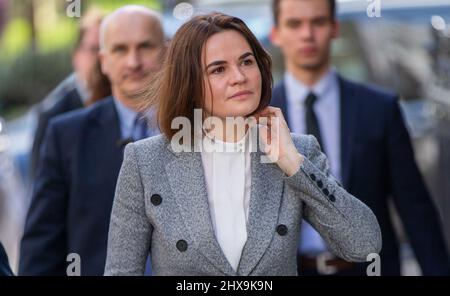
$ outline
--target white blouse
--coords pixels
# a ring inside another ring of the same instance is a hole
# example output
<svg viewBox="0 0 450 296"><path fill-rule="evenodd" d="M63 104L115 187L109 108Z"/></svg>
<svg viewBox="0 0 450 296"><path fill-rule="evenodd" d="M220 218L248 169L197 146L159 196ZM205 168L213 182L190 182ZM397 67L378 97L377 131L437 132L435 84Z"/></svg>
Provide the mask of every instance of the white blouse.
<svg viewBox="0 0 450 296"><path fill-rule="evenodd" d="M207 189L210 213L216 238L225 256L235 271L237 271L243 248L247 239L247 230L246 226L248 219L251 185L251 164L250 157L249 140L249 132L245 137L236 143L225 142L207 137L205 137L203 142L204 148L201 153Z"/></svg>

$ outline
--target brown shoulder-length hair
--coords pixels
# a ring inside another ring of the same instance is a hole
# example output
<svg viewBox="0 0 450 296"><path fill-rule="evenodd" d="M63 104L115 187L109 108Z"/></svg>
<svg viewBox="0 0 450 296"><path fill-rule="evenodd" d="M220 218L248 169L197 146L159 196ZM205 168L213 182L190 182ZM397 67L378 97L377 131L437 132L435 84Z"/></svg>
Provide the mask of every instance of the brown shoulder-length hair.
<svg viewBox="0 0 450 296"><path fill-rule="evenodd" d="M202 51L208 38L217 33L229 30L234 30L242 34L249 44L256 60L261 74L262 84L260 103L255 113L268 106L270 102L273 82L271 71L272 62L270 57L244 22L238 18L219 13L212 13L196 16L181 26L171 41L160 73L154 79L145 95L143 108L156 107L160 130L170 140L177 131L171 128L172 120L178 117L187 117L193 127L194 109L204 109L205 87L203 81Z"/></svg>

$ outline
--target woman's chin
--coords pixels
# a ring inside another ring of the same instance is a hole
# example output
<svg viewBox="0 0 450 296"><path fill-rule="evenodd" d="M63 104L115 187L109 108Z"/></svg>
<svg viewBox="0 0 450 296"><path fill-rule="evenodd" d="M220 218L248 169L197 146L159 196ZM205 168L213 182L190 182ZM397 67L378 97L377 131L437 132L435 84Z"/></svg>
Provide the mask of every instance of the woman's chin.
<svg viewBox="0 0 450 296"><path fill-rule="evenodd" d="M254 115L258 108L258 105L255 106L253 106L245 108L240 108L232 111L235 111L229 113L234 115L229 115L229 116L234 117L243 117L245 118Z"/></svg>

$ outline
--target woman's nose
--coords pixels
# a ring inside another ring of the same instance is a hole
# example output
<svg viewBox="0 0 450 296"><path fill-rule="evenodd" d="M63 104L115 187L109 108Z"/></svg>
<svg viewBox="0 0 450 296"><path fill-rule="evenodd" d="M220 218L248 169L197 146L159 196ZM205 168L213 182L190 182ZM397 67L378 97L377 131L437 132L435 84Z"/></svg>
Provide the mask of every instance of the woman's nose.
<svg viewBox="0 0 450 296"><path fill-rule="evenodd" d="M233 68L231 80L232 84L236 84L245 82L246 80L246 76L244 72L238 67L237 66L234 70Z"/></svg>

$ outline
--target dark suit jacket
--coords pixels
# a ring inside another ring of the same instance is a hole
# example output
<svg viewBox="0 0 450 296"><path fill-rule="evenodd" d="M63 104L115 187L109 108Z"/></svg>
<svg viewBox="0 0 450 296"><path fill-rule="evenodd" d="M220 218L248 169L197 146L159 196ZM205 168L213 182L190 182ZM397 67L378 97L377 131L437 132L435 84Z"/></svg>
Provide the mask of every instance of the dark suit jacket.
<svg viewBox="0 0 450 296"><path fill-rule="evenodd" d="M66 89L65 92L55 105L49 109L44 111L39 114L38 122L33 143L31 154L30 175L32 179L35 175L38 161L42 143L45 133L47 127L50 120L55 117L61 114L77 109L81 108L83 105L81 98L76 88Z"/></svg>
<svg viewBox="0 0 450 296"><path fill-rule="evenodd" d="M396 96L374 88L351 82L339 77L341 93L341 167L344 187L371 208L377 217L382 231L383 246L380 254L382 275L400 275L399 247L388 210L388 200L391 196L397 209L417 259L425 275L450 274L450 262L447 255L437 212L432 203L430 196L415 162L413 151L409 136L404 124ZM296 118L288 118L286 98L284 84L280 83L274 90L271 105L281 108L288 122Z"/></svg>
<svg viewBox="0 0 450 296"><path fill-rule="evenodd" d="M8 258L6 253L4 249L2 244L0 242L0 276L12 276L13 274L13 273L10 268Z"/></svg>
<svg viewBox="0 0 450 296"><path fill-rule="evenodd" d="M86 109L74 111L52 119L46 131L34 186L31 204L28 214L22 241L19 274L24 275L65 275L67 265L66 258L69 253L78 253L81 258L81 275L102 275L104 271L109 223L117 177L123 158L123 146L120 142L120 132L119 121L112 97L108 98Z"/></svg>

